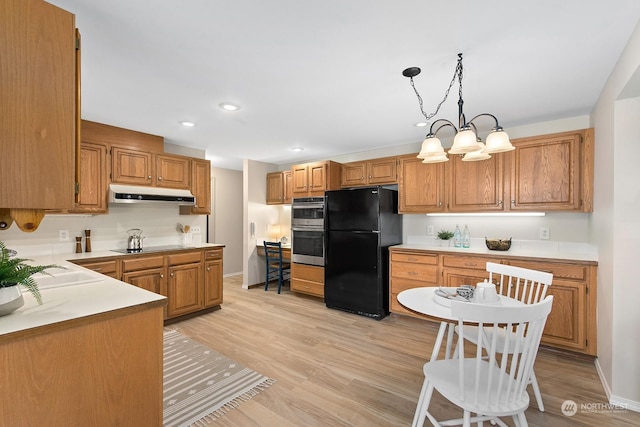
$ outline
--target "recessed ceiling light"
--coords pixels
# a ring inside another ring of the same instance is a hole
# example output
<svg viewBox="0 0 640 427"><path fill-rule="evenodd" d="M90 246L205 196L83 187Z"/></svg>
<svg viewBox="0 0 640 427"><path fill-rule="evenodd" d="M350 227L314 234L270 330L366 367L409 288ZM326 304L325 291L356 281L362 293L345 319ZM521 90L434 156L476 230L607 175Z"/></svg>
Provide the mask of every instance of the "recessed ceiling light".
<svg viewBox="0 0 640 427"><path fill-rule="evenodd" d="M195 125L195 123L188 121L184 121L180 122L180 124L186 127L194 127Z"/></svg>
<svg viewBox="0 0 640 427"><path fill-rule="evenodd" d="M304 151L304 148L303 147L295 146L297 147L292 147L290 150L294 152L300 152Z"/></svg>
<svg viewBox="0 0 640 427"><path fill-rule="evenodd" d="M420 122L415 124L416 127L424 127L428 125L428 123L426 122Z"/></svg>
<svg viewBox="0 0 640 427"><path fill-rule="evenodd" d="M240 106L234 104L228 103L221 103L220 102L219 107L227 111L236 111L240 109Z"/></svg>

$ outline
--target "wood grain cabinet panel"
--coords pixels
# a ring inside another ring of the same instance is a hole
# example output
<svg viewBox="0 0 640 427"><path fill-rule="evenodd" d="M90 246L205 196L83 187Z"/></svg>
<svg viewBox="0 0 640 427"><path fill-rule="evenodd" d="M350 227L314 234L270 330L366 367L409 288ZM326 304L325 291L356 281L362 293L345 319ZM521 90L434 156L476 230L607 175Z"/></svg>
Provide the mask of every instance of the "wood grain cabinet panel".
<svg viewBox="0 0 640 427"><path fill-rule="evenodd" d="M128 149L115 146L111 148L111 182L115 183L148 186L153 184L154 180L154 173L153 154L149 152Z"/></svg>
<svg viewBox="0 0 640 427"><path fill-rule="evenodd" d="M272 172L267 174L266 183L267 186L266 191L266 202L268 205L283 204L290 204L292 200L292 172L290 170L286 171ZM300 175L298 179L301 179Z"/></svg>
<svg viewBox="0 0 640 427"><path fill-rule="evenodd" d="M158 187L181 189L189 189L191 180L191 163L189 158L178 156L164 154L160 155L155 155L155 170L156 172L154 185Z"/></svg>
<svg viewBox="0 0 640 427"><path fill-rule="evenodd" d="M180 214L186 214L209 215L211 214L211 166L209 160L193 159L191 161L191 191L196 200L195 206L180 206Z"/></svg>
<svg viewBox="0 0 640 427"><path fill-rule="evenodd" d="M324 267L314 266L296 263L292 263L291 267L290 286L292 291L307 294L324 298Z"/></svg>
<svg viewBox="0 0 640 427"><path fill-rule="evenodd" d="M94 214L103 213L107 213L107 191L108 181L107 177L108 169L108 147L104 144L98 144L82 141L81 146L79 189L76 206L69 212L76 213L90 213Z"/></svg>
<svg viewBox="0 0 640 427"><path fill-rule="evenodd" d="M341 165L332 161L324 161L291 166L291 171L292 193L292 197L308 197L323 196L325 191L339 189L341 182Z"/></svg>
<svg viewBox="0 0 640 427"><path fill-rule="evenodd" d="M389 251L390 255L389 290L389 308L390 312L410 315L419 318L425 318L407 309L397 301L397 296L401 291L413 288L428 286L438 286L440 277L439 270L439 256L435 254L418 251L397 249L392 247Z"/></svg>
<svg viewBox="0 0 640 427"><path fill-rule="evenodd" d="M423 164L421 159L417 159L414 155L399 157L399 213L406 213L443 212L446 208L445 204L444 181L444 167L441 163L435 164Z"/></svg>
<svg viewBox="0 0 640 427"><path fill-rule="evenodd" d="M450 161L446 163L445 167L448 171L448 210L458 212L501 211L505 209L503 201L504 195L504 158L506 154L494 155L489 159L482 161L464 162L460 156L450 155Z"/></svg>
<svg viewBox="0 0 640 427"><path fill-rule="evenodd" d="M87 260L77 260L71 261L75 264L79 265L83 267L118 280L121 280L121 264L119 259L102 260L100 259L91 259Z"/></svg>
<svg viewBox="0 0 640 427"><path fill-rule="evenodd" d="M388 157L384 158L372 159L363 161L346 163L342 165L342 171L341 186L344 188L371 185L393 184L397 183L397 157Z"/></svg>
<svg viewBox="0 0 640 427"><path fill-rule="evenodd" d="M77 60L79 40L76 35L74 15L60 8L40 0L3 0L0 6L0 50L1 54L0 79L0 136L2 152L0 156L0 181L4 189L0 193L0 208L68 210L74 208L75 198L76 170L79 157L79 106L77 96L80 78Z"/></svg>
<svg viewBox="0 0 640 427"><path fill-rule="evenodd" d="M200 263L190 263L192 264L174 265L168 267L168 279L167 288L168 298L167 317L173 317L190 313L204 308L204 295L202 283L202 267Z"/></svg>

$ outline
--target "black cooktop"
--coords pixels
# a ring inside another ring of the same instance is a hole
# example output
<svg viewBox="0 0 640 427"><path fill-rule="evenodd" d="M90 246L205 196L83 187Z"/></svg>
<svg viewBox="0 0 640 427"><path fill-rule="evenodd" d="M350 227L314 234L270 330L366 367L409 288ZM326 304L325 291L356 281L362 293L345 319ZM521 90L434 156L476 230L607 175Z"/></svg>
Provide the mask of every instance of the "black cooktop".
<svg viewBox="0 0 640 427"><path fill-rule="evenodd" d="M121 253L129 253L133 254L158 252L176 250L188 249L190 248L180 245L166 245L164 246L158 246L146 247L140 250L134 250L134 251L127 249L115 249L110 251Z"/></svg>

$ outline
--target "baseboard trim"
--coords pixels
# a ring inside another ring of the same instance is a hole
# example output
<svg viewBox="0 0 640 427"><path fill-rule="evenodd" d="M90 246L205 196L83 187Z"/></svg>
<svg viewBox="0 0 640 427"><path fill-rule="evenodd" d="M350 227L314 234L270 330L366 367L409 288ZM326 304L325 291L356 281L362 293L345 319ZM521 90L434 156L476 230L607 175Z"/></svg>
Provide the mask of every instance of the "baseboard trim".
<svg viewBox="0 0 640 427"><path fill-rule="evenodd" d="M636 412L640 412L640 402L624 398L613 394L609 385L607 381L598 359L596 357L595 362L595 367L599 377L604 389L609 404L614 405L617 407L622 408Z"/></svg>

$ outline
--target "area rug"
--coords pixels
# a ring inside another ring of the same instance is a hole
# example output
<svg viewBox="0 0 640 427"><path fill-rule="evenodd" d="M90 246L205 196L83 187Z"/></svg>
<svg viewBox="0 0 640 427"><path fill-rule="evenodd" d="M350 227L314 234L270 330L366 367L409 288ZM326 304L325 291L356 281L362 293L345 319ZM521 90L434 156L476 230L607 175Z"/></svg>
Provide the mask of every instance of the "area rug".
<svg viewBox="0 0 640 427"><path fill-rule="evenodd" d="M163 419L165 427L199 425L205 425L228 412L242 402L250 399L259 392L272 385L275 381L239 364L228 358L174 330L164 330L164 341Z"/></svg>

